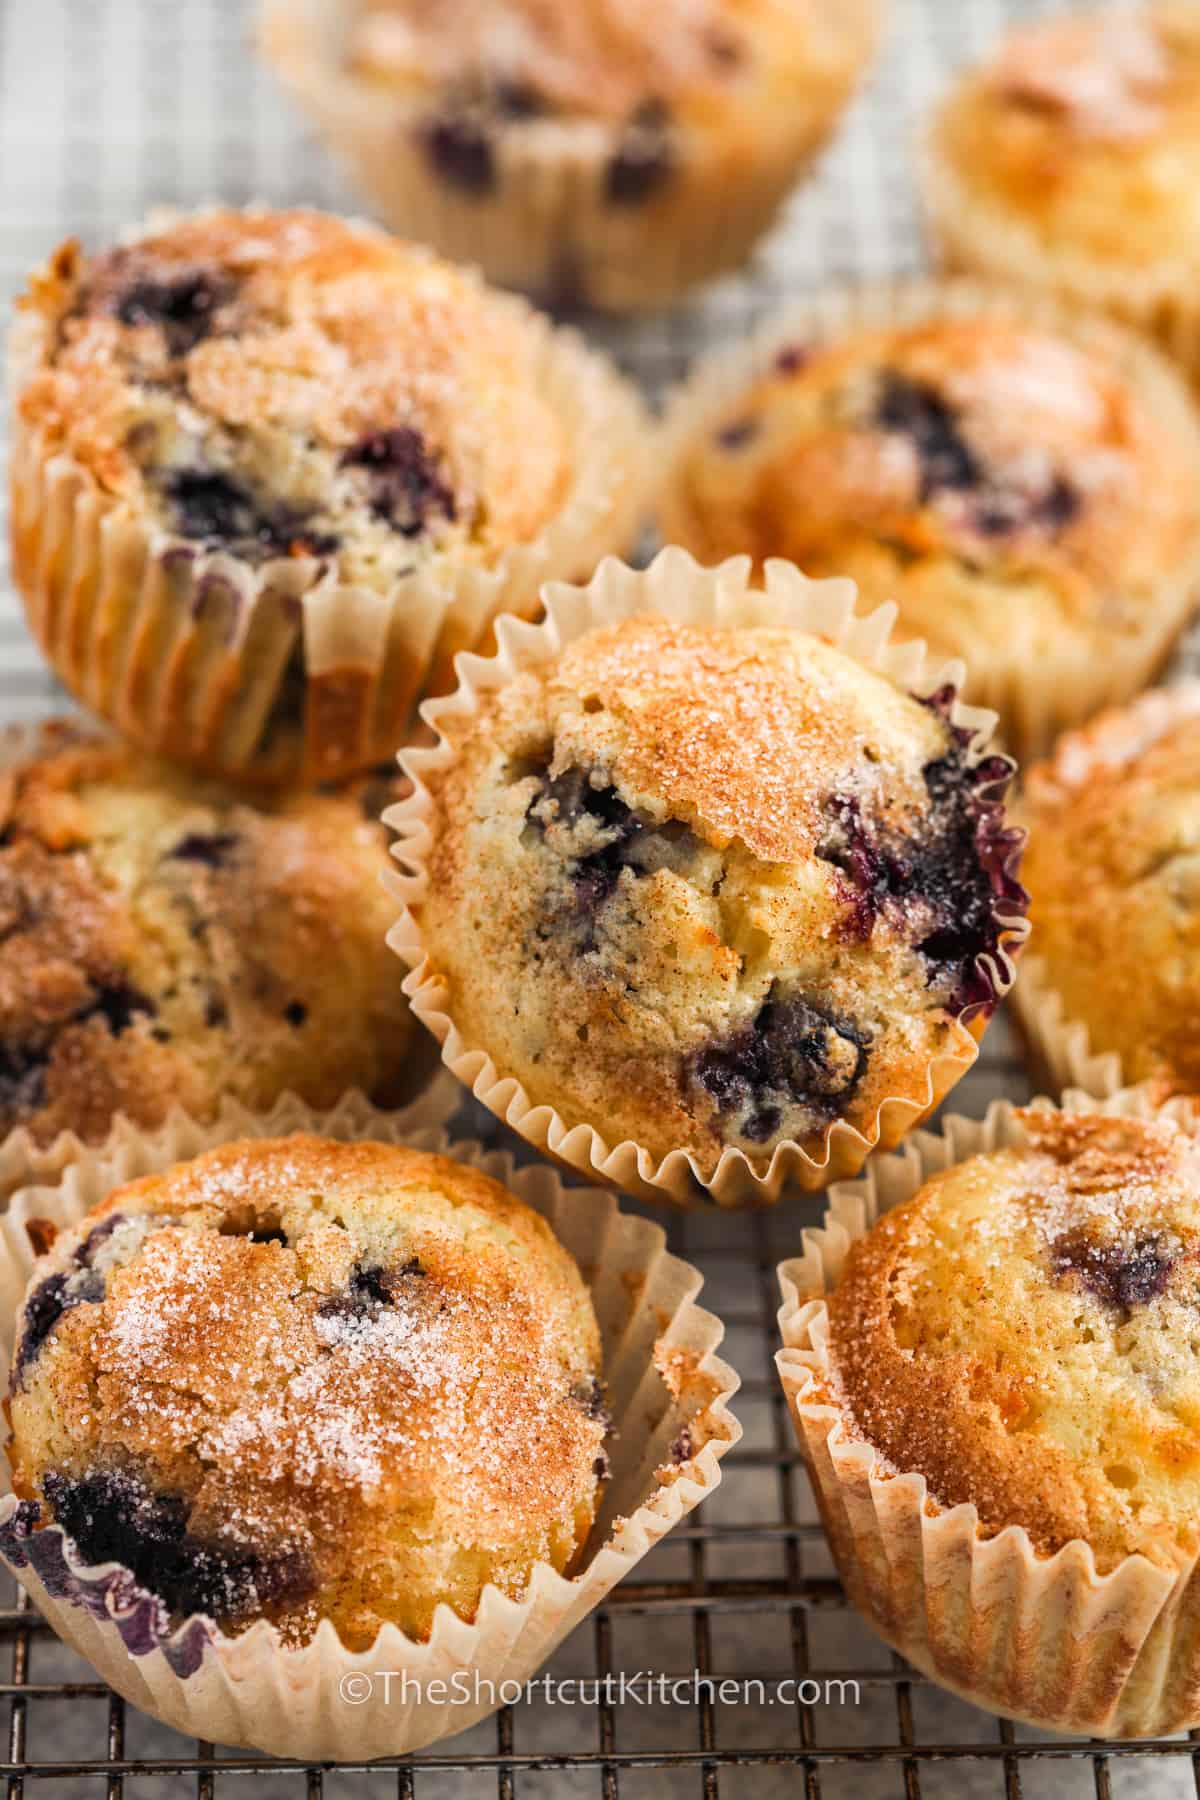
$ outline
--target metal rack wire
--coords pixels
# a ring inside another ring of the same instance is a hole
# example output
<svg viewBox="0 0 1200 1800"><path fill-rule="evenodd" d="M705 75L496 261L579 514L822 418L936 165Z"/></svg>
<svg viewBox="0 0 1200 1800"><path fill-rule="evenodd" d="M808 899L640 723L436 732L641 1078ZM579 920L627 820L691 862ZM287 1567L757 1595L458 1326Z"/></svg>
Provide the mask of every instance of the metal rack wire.
<svg viewBox="0 0 1200 1800"><path fill-rule="evenodd" d="M848 1609L828 1559L773 1368L776 1260L792 1251L817 1206L800 1202L767 1217L692 1217L671 1223L672 1245L706 1272L705 1301L727 1321L727 1353L745 1380L736 1406L747 1433L712 1501L666 1541L555 1656L554 1672L578 1680L649 1669L772 1682L786 1678L857 1683L858 1698L732 1706L702 1694L695 1704L653 1708L604 1698L571 1707L524 1703L404 1763L307 1770L185 1740L124 1707L13 1591L0 1589L0 1694L9 1729L0 1768L8 1796L158 1800L248 1793L370 1800L497 1795L503 1800L755 1799L803 1793L807 1800L1006 1796L1200 1795L1200 1738L1113 1746L1049 1737L996 1721L946 1696L891 1656ZM335 173L282 105L249 51L250 0L4 0L0 7L0 294L15 293L27 267L70 231L99 242L154 203L257 198L345 204ZM916 124L947 72L981 50L1013 15L1043 10L1047 0L893 0L894 29L878 70L815 181L750 271L719 286L685 314L594 330L653 393L675 378L698 349L743 334L783 299L831 279L869 279L921 263L908 153ZM14 596L0 579L0 719L36 717L63 702L25 635ZM1023 1098L1027 1086L1001 1020L953 1106L978 1112L997 1092ZM474 1135L495 1129L477 1110L462 1123Z"/></svg>

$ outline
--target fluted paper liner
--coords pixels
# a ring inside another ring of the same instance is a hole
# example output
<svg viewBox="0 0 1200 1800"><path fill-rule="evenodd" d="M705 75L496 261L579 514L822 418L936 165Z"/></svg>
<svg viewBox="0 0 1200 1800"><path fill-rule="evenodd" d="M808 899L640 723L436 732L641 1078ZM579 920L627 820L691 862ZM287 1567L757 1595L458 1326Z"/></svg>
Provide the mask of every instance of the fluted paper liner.
<svg viewBox="0 0 1200 1800"><path fill-rule="evenodd" d="M367 1651L350 1653L327 1620L304 1648L287 1647L266 1621L232 1637L201 1616L171 1628L158 1604L118 1564L83 1565L58 1527L22 1531L6 1457L0 1456L0 1554L60 1637L86 1657L116 1692L175 1729L207 1740L310 1761L363 1760L413 1751L477 1722L501 1705L500 1683L526 1683L560 1642L675 1524L711 1493L720 1480L720 1461L742 1433L727 1405L739 1379L714 1353L724 1327L694 1303L703 1279L694 1267L668 1254L660 1227L619 1210L610 1194L565 1186L545 1164L515 1168L510 1155L446 1141L436 1112L429 1127L417 1105L401 1120L354 1099L323 1115L288 1100L264 1116L230 1106L218 1126L200 1126L178 1114L159 1134L125 1133L102 1151L82 1152L56 1186L23 1189L0 1222L0 1344L6 1373L17 1314L35 1260L25 1226L32 1217L70 1226L117 1185L223 1142L307 1130L346 1140L370 1138L442 1152L499 1180L546 1219L582 1269L601 1328L608 1403L613 1416L612 1472L580 1569L570 1578L539 1562L524 1596L514 1601L489 1583L472 1622L439 1605L428 1641L418 1642L388 1624ZM439 1698L425 1698L424 1688L436 1681L454 1684ZM366 1700L360 1677L385 1673Z"/></svg>
<svg viewBox="0 0 1200 1800"><path fill-rule="evenodd" d="M533 383L563 425L572 465L569 487L557 511L533 540L508 546L488 567L461 549L435 550L385 587L352 585L311 557L272 558L255 568L222 550L206 551L155 523L137 503L105 491L71 455L53 447L16 412L10 458L12 566L32 631L57 674L79 699L140 747L224 776L273 782L333 779L391 757L411 726L420 697L451 685L454 653L486 644L492 617L502 609L536 614L538 586L547 578L586 578L601 555L631 546L647 499L649 429L641 401L606 358L511 295L495 293L488 303L513 314L535 343ZM10 340L9 382L15 396L38 361L41 324L21 313ZM273 708L288 695L297 655L306 671L302 724L273 729ZM170 216L155 214L134 237L161 227Z"/></svg>
<svg viewBox="0 0 1200 1800"><path fill-rule="evenodd" d="M1092 1043L1087 1024L1070 1017L1044 958L1038 955L1035 951L1022 961L1019 979L1013 990L1013 1010L1037 1085L1056 1095L1071 1087L1105 1099L1134 1081L1135 1071L1126 1068L1118 1051L1104 1051ZM1086 784L1090 770L1097 765L1121 766L1157 740L1170 726L1200 712L1200 681L1185 686L1147 691L1122 711L1101 715L1088 727L1062 740L1053 758L1034 772L1017 814L1030 819L1033 791L1040 781L1076 788ZM1151 1080L1141 1084L1152 1102L1170 1099L1170 1083Z"/></svg>
<svg viewBox="0 0 1200 1800"><path fill-rule="evenodd" d="M776 1363L839 1573L852 1601L887 1642L924 1673L974 1704L1042 1728L1108 1737L1161 1736L1200 1724L1200 1578L1196 1558L1181 1552L1174 1573L1135 1553L1100 1575L1090 1545L1075 1539L1053 1556L1040 1555L1020 1525L982 1538L974 1506L940 1507L920 1473L893 1469L855 1432L840 1408L821 1397L832 1371L825 1297L840 1280L849 1249L885 1211L911 1198L930 1176L971 1156L1020 1141L1021 1127L1009 1102L995 1102L982 1121L949 1116L941 1136L918 1132L902 1151L874 1162L863 1180L832 1189L823 1227L805 1232L803 1254L780 1265L782 1349ZM1072 1093L1064 1110L1151 1117L1155 1110L1143 1090L1128 1089L1104 1102ZM1194 1130L1187 1108L1170 1106L1160 1112Z"/></svg>
<svg viewBox="0 0 1200 1800"><path fill-rule="evenodd" d="M697 284L741 265L775 218L796 181L814 164L850 97L854 81L848 76L843 100L806 107L803 93L795 94L786 130L751 154L733 155L709 134L692 131L672 166L670 184L636 204L613 206L606 198L606 172L614 150L613 131L602 123L539 118L534 126L497 134L494 146L495 191L469 194L437 177L418 138L419 111L347 68L344 45L348 0L264 0L259 36L262 54L392 228L457 260L480 265L490 278L549 299L624 311L667 305ZM881 0L839 0L839 8L857 27L860 73L879 37Z"/></svg>
<svg viewBox="0 0 1200 1800"><path fill-rule="evenodd" d="M927 227L934 247L947 268L996 279L1018 281L1062 297L1071 303L1103 311L1157 340L1194 378L1200 371L1200 301L1197 297L1194 265L1185 255L1120 260L1100 257L1069 243L1051 244L1014 209L1005 209L962 177L938 144L936 122L922 146L919 164L921 194Z"/></svg>
<svg viewBox="0 0 1200 1800"><path fill-rule="evenodd" d="M691 537L689 508L676 480L689 447L703 440L732 404L770 370L779 353L790 346L822 345L859 330L902 328L944 320L996 318L1051 332L1119 370L1159 424L1172 432L1190 455L1200 492L1200 412L1177 372L1139 335L1053 295L997 281L910 278L867 287L831 289L788 308L765 323L750 340L703 359L668 401L663 427L663 468L658 513L662 539L687 543ZM960 649L967 666L966 699L999 714L1001 742L1021 761L1046 752L1061 731L1136 693L1153 681L1200 603L1200 503L1189 551L1178 567L1165 571L1135 630L1123 630L1110 657L1103 654L1103 627L1088 646L1067 641L1058 649L1043 633L1023 641L1011 617L1005 620L1003 651L981 633ZM964 623L947 598L947 621L961 631Z"/></svg>
<svg viewBox="0 0 1200 1800"><path fill-rule="evenodd" d="M405 985L415 1015L441 1043L443 1060L479 1100L541 1152L626 1191L687 1205L699 1199L725 1206L775 1203L787 1184L813 1190L857 1171L872 1149L891 1147L940 1100L974 1061L986 1021L977 1014L964 1028L958 1045L931 1060L923 1093L884 1099L869 1135L840 1118L827 1127L823 1156L813 1157L796 1141L779 1144L763 1170L736 1147L727 1147L713 1167L681 1147L660 1158L630 1140L612 1144L588 1121L569 1125L553 1106L533 1103L518 1078L496 1066L484 1047L466 1042L447 1009L448 989L430 962L417 912L426 892L434 803L426 778L441 774L455 762L455 749L441 732L436 747L406 749L400 763L413 782L412 794L384 814L398 838L392 852L406 873L391 876L391 887L405 908L388 941L411 969ZM855 612L856 587L848 580L810 581L789 563L768 562L762 587L751 585L749 558L736 558L706 570L683 550L667 549L643 572L607 558L586 588L551 583L542 592L548 618L537 626L506 616L496 623L497 652L491 657L464 656L458 661L459 687L453 696L423 706L421 715L433 729L470 718L483 698L527 668L545 664L587 631L647 611L697 625L769 625L806 631L825 640L905 689L922 694L962 682L962 665L954 660L931 668L921 643L889 643L896 608L887 604L862 617ZM997 912L1003 933L999 958L986 961L998 997L1013 983L1013 957L1027 934L1026 921ZM995 715L955 701L952 721L975 734L972 754L984 755Z"/></svg>

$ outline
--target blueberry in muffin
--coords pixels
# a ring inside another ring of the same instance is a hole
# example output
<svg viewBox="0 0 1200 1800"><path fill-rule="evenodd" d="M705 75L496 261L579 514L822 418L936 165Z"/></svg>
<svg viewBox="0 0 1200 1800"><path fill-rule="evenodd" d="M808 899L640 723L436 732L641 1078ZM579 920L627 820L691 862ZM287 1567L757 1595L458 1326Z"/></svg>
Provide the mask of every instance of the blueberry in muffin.
<svg viewBox="0 0 1200 1800"><path fill-rule="evenodd" d="M328 1619L349 1649L369 1647L385 1622L424 1637L441 1602L472 1619L486 1583L519 1598L538 1562L569 1570L586 1540L607 1466L600 1341L590 1297L574 1262L544 1221L494 1180L444 1158L377 1143L342 1144L300 1133L288 1139L235 1143L120 1188L59 1239L36 1267L19 1323L8 1405L22 1531L59 1526L83 1563L119 1562L176 1622L202 1612L231 1634L267 1618L288 1644L303 1644Z"/></svg>
<svg viewBox="0 0 1200 1800"><path fill-rule="evenodd" d="M391 773L328 793L283 794L260 804L119 745L64 727L46 732L0 774L0 1137L21 1126L42 1146L67 1129L90 1141L102 1140L118 1115L152 1129L178 1104L200 1121L214 1117L225 1095L261 1111L290 1091L315 1107L331 1107L352 1087L387 1105L404 1095L412 1025L396 963L382 942L391 913L380 883L389 857L379 812L399 787Z"/></svg>
<svg viewBox="0 0 1200 1800"><path fill-rule="evenodd" d="M1121 331L1038 308L1017 294L948 284L850 296L768 333L763 351L713 395L704 370L676 404L675 453L661 509L664 534L709 562L739 552L792 559L811 575L849 574L866 600L897 603L897 633L967 661L967 696L999 710L1008 740L1019 754L1045 749L1057 730L1146 685L1182 631L1200 596L1200 417L1183 383L1145 345Z"/></svg>
<svg viewBox="0 0 1200 1800"><path fill-rule="evenodd" d="M532 1107L551 1106L567 1129L587 1125L609 1146L632 1141L657 1161L683 1149L703 1180L731 1148L761 1175L781 1145L799 1145L809 1161L799 1179L824 1180L835 1126L854 1127L857 1164L881 1135L896 1134L966 1066L994 1005L1024 898L1014 872L1019 839L1006 825L1001 801L1012 765L977 751L972 732L953 722L950 689L918 697L801 629L690 624L646 613L592 629L483 697L473 713L439 718L448 752L421 767L429 798L423 890L409 902L428 980L467 1051L486 1053L502 1082L515 1077ZM881 1110L895 1098L909 1103L902 1125Z"/></svg>
<svg viewBox="0 0 1200 1800"><path fill-rule="evenodd" d="M1150 0L1137 9L1099 8L1023 24L956 82L935 116L924 159L924 192L934 240L951 266L1008 280L1018 279L1087 305L1095 305L1158 336L1195 371L1197 360L1196 272L1200 264L1200 227L1193 200L1200 163L1200 7L1192 0Z"/></svg>
<svg viewBox="0 0 1200 1800"><path fill-rule="evenodd" d="M577 573L633 532L638 502L641 406L604 362L524 308L422 250L325 214L215 211L175 219L95 256L67 243L21 299L14 349L13 559L32 627L57 672L82 699L141 746L220 774L265 780L323 779L371 765L397 749L422 691L444 677L453 653L482 639L514 582L527 609L541 576Z"/></svg>
<svg viewBox="0 0 1200 1800"><path fill-rule="evenodd" d="M306 0L267 7L263 51L392 224L463 260L480 259L490 277L563 300L623 309L662 304L701 280L741 263L831 133L875 45L882 9L877 0L844 0L835 8L810 0L667 0L650 10L622 0L437 0Z"/></svg>

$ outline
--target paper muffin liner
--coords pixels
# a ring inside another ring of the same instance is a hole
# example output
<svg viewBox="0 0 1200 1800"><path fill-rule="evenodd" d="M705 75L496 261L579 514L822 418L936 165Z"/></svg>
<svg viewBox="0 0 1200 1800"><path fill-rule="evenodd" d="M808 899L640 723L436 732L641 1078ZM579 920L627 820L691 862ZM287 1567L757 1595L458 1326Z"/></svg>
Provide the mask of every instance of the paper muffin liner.
<svg viewBox="0 0 1200 1800"><path fill-rule="evenodd" d="M919 160L920 188L926 225L935 251L947 268L1001 280L1017 281L1058 295L1070 303L1102 311L1152 337L1194 377L1200 373L1200 299L1197 295L1194 265L1182 256L1163 254L1150 259L1118 261L1095 256L1068 244L1052 245L1029 222L977 191L965 180L939 146L936 127L926 137Z"/></svg>
<svg viewBox="0 0 1200 1800"><path fill-rule="evenodd" d="M569 1123L552 1105L533 1102L517 1076L497 1066L484 1046L467 1042L452 1017L448 989L427 951L419 915L426 888L436 806L427 780L440 777L455 762L455 750L439 727L469 720L485 697L529 668L548 664L568 645L591 630L648 611L694 625L774 625L810 632L905 689L924 695L962 682L961 662L930 663L922 644L889 642L896 609L887 604L862 617L855 612L856 589L849 580L810 581L789 563L768 561L762 587L753 586L749 558L734 558L714 569L703 569L686 551L665 549L644 572L607 558L586 588L551 583L542 593L548 618L537 626L506 616L496 624L497 651L489 658L463 657L456 694L423 706L422 717L440 734L437 746L406 749L400 758L413 792L383 815L398 837L392 852L406 873L391 876L391 885L404 910L388 941L411 969L405 985L415 1015L440 1042L444 1062L482 1103L545 1155L628 1192L687 1205L698 1200L727 1207L776 1203L787 1185L813 1190L857 1171L871 1150L893 1146L936 1105L974 1061L987 1018L977 1013L965 1026L959 1043L931 1060L922 1093L885 1098L867 1135L842 1118L830 1124L820 1158L793 1141L778 1144L764 1170L737 1147L727 1147L713 1167L682 1146L660 1158L630 1139L612 1144L592 1122ZM1000 956L987 964L998 999L1012 986L1013 960L1028 932L1024 918L1009 915L997 899L996 921L1002 928ZM995 721L994 714L954 701L951 720L974 734L973 755L983 756ZM1005 872L1013 874L1016 845Z"/></svg>
<svg viewBox="0 0 1200 1800"><path fill-rule="evenodd" d="M1156 420L1175 434L1193 460L1200 492L1200 412L1176 370L1141 337L1105 318L1035 289L961 278L907 279L879 285L828 290L768 320L749 341L704 359L668 400L662 431L664 479L660 488L658 513L661 536L667 541L694 541L694 520L678 478L685 456L786 347L831 341L857 330L900 328L937 321L990 317L1051 331L1119 370ZM1104 655L1099 626L1091 644L1064 641L1057 653L1041 634L1024 640L1010 615L1004 619L1002 644L978 633L958 649L968 665L965 698L1000 715L999 739L1020 761L1045 752L1061 731L1140 691L1156 678L1200 602L1200 512L1186 559L1162 579L1136 631L1123 631L1111 655ZM961 633L964 625L947 599L947 622Z"/></svg>
<svg viewBox="0 0 1200 1800"><path fill-rule="evenodd" d="M510 1155L446 1141L439 1111L391 1116L356 1098L320 1114L287 1100L264 1116L230 1106L216 1126L201 1126L179 1114L158 1134L123 1133L103 1150L81 1152L56 1185L25 1188L0 1222L0 1345L7 1370L17 1313L35 1261L26 1225L33 1218L68 1227L119 1184L235 1138L264 1138L305 1129L343 1140L372 1139L440 1152L496 1178L547 1220L582 1269L601 1328L608 1404L613 1416L612 1471L580 1568L570 1577L538 1562L520 1600L486 1586L473 1621L440 1604L427 1642L386 1624L369 1650L349 1652L327 1620L304 1648L288 1647L265 1620L232 1637L199 1615L172 1627L159 1603L117 1564L84 1565L58 1527L28 1531L13 1493L7 1456L0 1455L0 1555L59 1636L88 1659L107 1683L140 1709L192 1737L310 1761L364 1760L416 1750L477 1722L511 1699L565 1637L670 1529L713 1492L721 1477L720 1462L742 1433L727 1404L740 1382L714 1352L724 1333L720 1321L694 1303L703 1279L694 1267L667 1253L661 1228L620 1210L611 1194L566 1186L547 1165L515 1167Z"/></svg>
<svg viewBox="0 0 1200 1800"><path fill-rule="evenodd" d="M1126 1067L1119 1052L1102 1050L1093 1044L1087 1024L1070 1016L1045 959L1035 950L1023 960L1012 998L1014 1014L1033 1076L1041 1089L1058 1095L1070 1087L1104 1099L1134 1082L1136 1072ZM1089 727L1062 740L1053 759L1031 772L1029 785L1016 812L1030 823L1039 786L1078 788L1086 784L1090 771L1099 766L1120 767L1153 743L1174 724L1200 712L1200 681L1179 687L1152 690L1121 711L1102 715ZM1165 1077L1138 1083L1153 1102L1171 1099L1172 1083ZM1190 1103L1200 1117L1200 1102L1193 1098Z"/></svg>
<svg viewBox="0 0 1200 1800"><path fill-rule="evenodd" d="M895 1470L855 1433L840 1409L822 1397L832 1371L826 1300L841 1278L850 1246L886 1211L912 1197L929 1177L973 1155L1020 1141L1021 1127L1010 1102L998 1101L981 1121L948 1116L941 1136L918 1132L899 1153L874 1162L863 1180L832 1189L823 1227L805 1232L803 1255L780 1265L782 1339L777 1365L837 1569L851 1599L885 1641L926 1675L976 1705L1044 1729L1123 1738L1168 1735L1200 1724L1200 1559L1180 1552L1174 1572L1133 1553L1101 1575L1089 1544L1074 1539L1053 1556L1039 1555L1024 1527L1010 1526L985 1539L972 1504L941 1508L919 1472ZM1126 1089L1104 1101L1071 1093L1063 1110L1149 1118L1157 1112L1144 1090ZM1196 1130L1188 1108L1171 1104L1156 1113Z"/></svg>
<svg viewBox="0 0 1200 1800"><path fill-rule="evenodd" d="M488 303L509 314L534 343L534 384L563 426L572 461L570 487L554 516L534 540L509 546L487 567L460 550L435 551L385 589L351 584L310 557L274 558L255 568L225 551L205 551L154 523L136 502L104 491L72 456L53 447L16 412L10 458L12 563L32 631L57 674L79 699L140 747L230 778L278 782L336 779L389 758L412 726L420 697L452 685L452 659L459 650L486 645L492 617L501 610L536 614L538 587L548 578L586 578L602 554L631 546L647 500L649 427L641 400L605 357L513 296L495 293ZM15 397L38 363L43 327L31 314L20 314L10 340L9 383ZM160 229L168 216L159 214L133 235Z"/></svg>
<svg viewBox="0 0 1200 1800"><path fill-rule="evenodd" d="M418 138L421 109L355 75L345 64L343 40L351 7L347 0L265 0L259 35L262 54L392 228L461 261L479 264L490 279L557 301L628 311L667 305L697 284L741 265L771 224L797 179L812 167L849 100L855 77L836 103L824 95L806 108L803 94L794 95L785 130L748 151L693 132L673 164L670 184L636 204L613 206L606 197L606 171L614 150L613 132L605 124L538 119L535 126L498 133L494 144L495 189L487 194L468 194L439 178ZM856 77L866 65L880 35L882 0L838 0L847 24L853 24L860 45Z"/></svg>

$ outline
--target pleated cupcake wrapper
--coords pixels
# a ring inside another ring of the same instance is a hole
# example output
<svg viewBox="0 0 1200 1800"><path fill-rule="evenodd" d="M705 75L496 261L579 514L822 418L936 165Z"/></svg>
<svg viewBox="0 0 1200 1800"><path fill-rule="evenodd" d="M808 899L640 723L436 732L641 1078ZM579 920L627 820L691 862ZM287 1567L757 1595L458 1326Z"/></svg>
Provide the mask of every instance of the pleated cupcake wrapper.
<svg viewBox="0 0 1200 1800"><path fill-rule="evenodd" d="M603 1341L607 1402L613 1415L612 1472L580 1571L570 1578L539 1562L520 1600L487 1586L473 1623L440 1605L427 1643L385 1625L371 1649L351 1654L326 1620L305 1648L287 1647L265 1621L233 1637L200 1616L171 1627L159 1604L116 1564L85 1566L57 1526L29 1532L11 1490L7 1458L1 1456L0 1554L58 1634L87 1658L110 1685L138 1707L190 1736L307 1760L361 1760L413 1751L485 1718L529 1680L552 1651L664 1535L718 1486L721 1460L742 1434L726 1403L738 1387L738 1376L714 1354L724 1332L720 1321L694 1303L703 1281L696 1268L668 1254L660 1227L620 1211L609 1193L565 1186L545 1164L515 1168L511 1156L445 1140L442 1109L417 1103L403 1115L385 1114L354 1097L321 1114L288 1099L264 1116L230 1104L216 1125L202 1126L180 1114L154 1135L123 1129L101 1150L81 1152L56 1185L23 1189L0 1221L0 1338L6 1366L12 1351L14 1320L35 1261L26 1225L33 1218L68 1227L117 1186L223 1142L310 1130L342 1140L373 1139L442 1152L497 1179L544 1217L576 1260L592 1295Z"/></svg>
<svg viewBox="0 0 1200 1800"><path fill-rule="evenodd" d="M419 698L452 684L452 659L460 649L483 646L497 611L536 612L538 587L546 578L584 578L602 554L631 546L647 501L649 429L641 400L603 356L511 295L494 294L488 303L511 313L536 343L533 384L562 424L572 463L571 486L557 512L535 539L506 548L490 566L460 550L437 551L380 588L348 583L310 558L274 558L255 569L224 551L207 552L151 522L137 504L102 490L83 467L16 416L10 465L13 568L32 630L56 672L77 697L139 746L226 776L277 782L336 778L391 756L411 726ZM10 387L17 393L39 358L40 329L28 313L20 318L10 344ZM298 655L308 672L302 722L275 718ZM154 215L141 232L161 228L172 215Z"/></svg>
<svg viewBox="0 0 1200 1800"><path fill-rule="evenodd" d="M1119 1052L1102 1050L1093 1045L1087 1024L1071 1017L1044 958L1036 953L1036 937L1034 952L1023 958L1012 996L1014 1014L1038 1086L1057 1095L1070 1087L1103 1099L1132 1084L1134 1072L1126 1068ZM1092 726L1062 741L1054 758L1033 774L1033 784L1050 783L1070 788L1084 787L1092 767L1123 764L1153 742L1175 722L1200 711L1200 684L1192 683L1185 691L1169 688L1146 692L1120 713L1097 718ZM1140 1084L1152 1102L1168 1098L1167 1084L1152 1080ZM1020 810L1028 821L1032 809L1023 806Z"/></svg>
<svg viewBox="0 0 1200 1800"><path fill-rule="evenodd" d="M812 165L835 125L841 106L803 112L799 95L780 140L737 154L692 133L673 163L669 184L638 203L613 206L606 194L606 174L615 149L613 131L600 123L545 120L496 134L492 152L496 176L491 192L470 195L440 179L419 139L421 109L346 68L343 37L352 9L346 0L265 0L259 37L264 56L393 228L463 262L480 265L490 278L548 298L622 311L666 305L700 282L741 265L770 225L797 179ZM880 22L880 0L838 0L860 26L862 65L874 49Z"/></svg>
<svg viewBox="0 0 1200 1800"><path fill-rule="evenodd" d="M1069 245L1052 246L1029 224L986 197L963 179L938 147L935 132L926 139L920 159L920 186L927 228L937 253L948 268L997 279L1023 282L1077 305L1102 311L1156 339L1193 377L1200 374L1200 302L1193 263L1170 254L1121 262L1092 255Z"/></svg>
<svg viewBox="0 0 1200 1800"><path fill-rule="evenodd" d="M853 1428L840 1408L824 1397L836 1387L825 1298L839 1283L849 1251L883 1213L911 1198L930 1177L968 1157L1021 1141L1021 1126L1009 1102L995 1102L981 1121L948 1116L941 1136L918 1132L900 1152L873 1162L864 1179L831 1189L823 1227L803 1233L803 1255L780 1265L782 1340L777 1366L838 1570L850 1598L887 1642L927 1675L975 1704L1041 1728L1114 1737L1161 1736L1200 1724L1200 1575L1196 1559L1180 1552L1174 1572L1131 1554L1106 1574L1098 1574L1090 1545L1074 1540L1053 1556L1039 1555L1024 1527L1012 1526L984 1539L974 1506L940 1507L920 1473L892 1468ZM1144 1090L1128 1089L1103 1101L1072 1092L1063 1109L1150 1118L1157 1113ZM1170 1105L1156 1114L1196 1129L1187 1105Z"/></svg>
<svg viewBox="0 0 1200 1800"><path fill-rule="evenodd" d="M446 1064L480 1101L540 1151L566 1165L628 1192L685 1205L700 1201L727 1207L773 1204L789 1184L811 1190L857 1171L871 1150L891 1147L944 1096L976 1058L982 1021L963 1026L957 1045L931 1060L922 1091L884 1099L868 1135L841 1119L827 1127L822 1154L815 1157L794 1141L778 1145L765 1167L751 1162L740 1148L725 1148L714 1167L681 1146L661 1158L631 1140L611 1143L593 1122L569 1123L553 1106L533 1102L517 1076L495 1064L485 1047L466 1041L453 1019L447 987L427 949L421 922L436 808L429 781L441 779L457 758L443 727L459 733L487 696L530 667L544 666L585 633L646 611L700 626L767 625L809 631L907 690L925 695L962 679L960 662L930 665L922 645L889 642L896 609L888 604L863 617L855 612L856 589L850 580L810 581L789 563L768 562L762 587L752 586L749 558L736 558L706 570L682 549L665 549L644 572L607 558L586 588L551 583L542 593L548 618L537 626L507 616L496 623L497 651L489 658L466 656L458 660L459 687L453 695L423 706L422 716L440 735L436 747L406 749L400 763L413 782L412 793L384 815L398 838L392 852L405 871L389 881L404 910L388 941L411 969L405 985L415 1015L437 1038ZM988 968L999 996L1012 985L1014 956L1028 932L1025 920L996 913L1004 932L1001 953ZM973 754L983 755L995 720L991 713L955 702L952 721L975 733Z"/></svg>
<svg viewBox="0 0 1200 1800"><path fill-rule="evenodd" d="M833 341L855 330L898 328L940 320L998 317L1051 331L1120 368L1158 422L1170 427L1190 449L1200 491L1200 414L1176 371L1138 336L1101 317L1035 290L959 278L944 280L910 279L876 286L829 290L770 319L749 341L705 359L668 402L663 427L665 477L659 499L660 532L665 541L690 541L692 517L677 479L687 448L703 440L753 382L768 373L781 350ZM1061 731L1140 691L1157 676L1200 601L1200 517L1184 565L1163 578L1136 631L1123 631L1111 655L1103 654L1100 634L1088 645L1056 647L1041 634L1023 641L1011 617L1005 619L1002 647L980 634L960 648L968 669L966 698L1000 715L999 738L1021 761L1046 751ZM948 624L964 627L947 600Z"/></svg>

